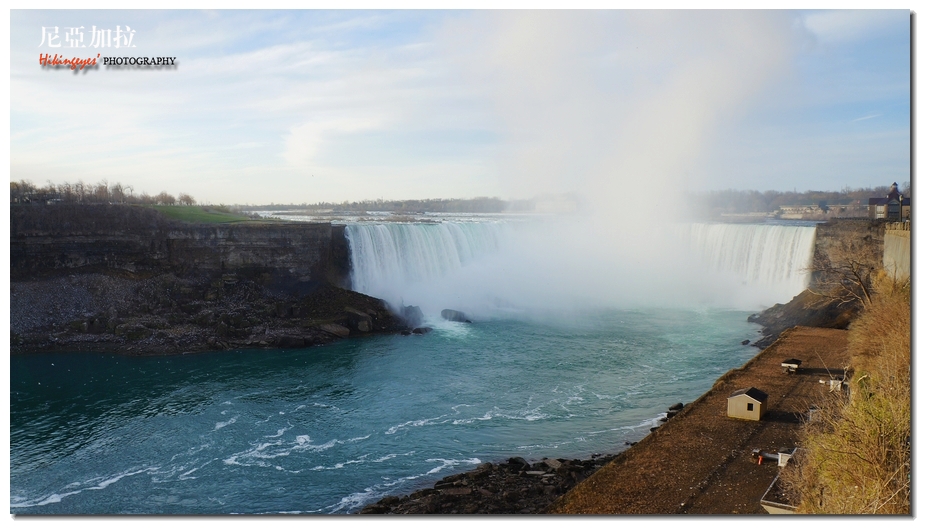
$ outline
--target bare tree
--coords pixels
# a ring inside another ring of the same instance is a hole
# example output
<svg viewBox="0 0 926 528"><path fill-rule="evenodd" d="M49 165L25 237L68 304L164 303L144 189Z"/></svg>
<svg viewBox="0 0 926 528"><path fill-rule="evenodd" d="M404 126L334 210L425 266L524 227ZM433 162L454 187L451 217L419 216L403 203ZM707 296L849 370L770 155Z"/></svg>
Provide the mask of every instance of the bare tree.
<svg viewBox="0 0 926 528"><path fill-rule="evenodd" d="M106 203L110 201L110 193L108 183L105 179L93 186L93 192L92 192L94 201L98 203Z"/></svg>
<svg viewBox="0 0 926 528"><path fill-rule="evenodd" d="M155 198L156 203L163 205L174 205L176 202L176 198L172 195L171 195L164 191L160 192Z"/></svg>
<svg viewBox="0 0 926 528"><path fill-rule="evenodd" d="M78 182L73 185L73 189L75 197L77 202L82 202L85 196L86 192L86 186L82 180L78 180Z"/></svg>
<svg viewBox="0 0 926 528"><path fill-rule="evenodd" d="M855 226L845 228L822 245L823 250L815 254L811 269L813 276L810 291L821 296L838 300L840 305L857 302L865 306L871 305L872 297L872 280L876 272L882 267L881 246L873 236L872 229L878 228L867 223L860 223Z"/></svg>
<svg viewBox="0 0 926 528"><path fill-rule="evenodd" d="M46 187L39 187L28 181L10 182L10 203L23 203L27 202L50 203L61 201L72 203L89 203L148 204L174 205L178 203L185 205L196 205L196 200L187 193L181 193L179 200L164 190L154 197L144 192L138 196L134 195L134 188L130 185L124 185L118 182L111 184L105 179L95 184L88 184L79 179L76 183L66 182L56 184L48 179Z"/></svg>
<svg viewBox="0 0 926 528"><path fill-rule="evenodd" d="M179 204L184 205L190 206L196 204L196 200L190 195L186 193L180 193L178 198Z"/></svg>
<svg viewBox="0 0 926 528"><path fill-rule="evenodd" d="M111 184L109 191L112 201L116 203L125 203L125 189L122 184L118 182L112 185Z"/></svg>

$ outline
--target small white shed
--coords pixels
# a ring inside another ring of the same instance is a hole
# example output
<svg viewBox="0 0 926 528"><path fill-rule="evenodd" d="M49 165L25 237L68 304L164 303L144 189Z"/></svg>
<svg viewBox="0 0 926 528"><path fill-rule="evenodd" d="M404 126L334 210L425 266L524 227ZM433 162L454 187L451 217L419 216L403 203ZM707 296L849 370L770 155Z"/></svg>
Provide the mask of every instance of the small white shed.
<svg viewBox="0 0 926 528"><path fill-rule="evenodd" d="M768 395L762 391L753 387L740 389L732 393L728 398L728 409L727 413L728 417L747 420L759 421L767 409L767 405Z"/></svg>

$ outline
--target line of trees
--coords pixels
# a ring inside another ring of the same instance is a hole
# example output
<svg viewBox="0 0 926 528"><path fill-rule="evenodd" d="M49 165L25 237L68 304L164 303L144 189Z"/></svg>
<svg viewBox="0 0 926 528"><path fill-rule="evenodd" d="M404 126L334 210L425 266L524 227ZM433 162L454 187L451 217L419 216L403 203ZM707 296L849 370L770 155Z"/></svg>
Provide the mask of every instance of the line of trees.
<svg viewBox="0 0 926 528"><path fill-rule="evenodd" d="M43 204L56 203L113 204L178 205L196 205L196 201L191 195L184 193L175 196L164 191L156 195L150 195L145 192L136 195L132 186L119 183L109 184L107 180L103 180L95 184L89 184L79 181L75 183L67 182L55 184L50 181L43 187L26 180L10 183L10 202L22 204L29 203L39 203Z"/></svg>

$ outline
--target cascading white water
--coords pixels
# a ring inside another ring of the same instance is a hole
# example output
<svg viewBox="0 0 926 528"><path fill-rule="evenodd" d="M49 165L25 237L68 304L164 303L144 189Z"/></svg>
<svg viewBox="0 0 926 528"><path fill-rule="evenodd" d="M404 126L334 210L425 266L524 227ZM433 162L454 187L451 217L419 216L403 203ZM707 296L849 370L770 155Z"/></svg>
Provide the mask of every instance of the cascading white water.
<svg viewBox="0 0 926 528"><path fill-rule="evenodd" d="M816 227L761 224L712 224L696 223L683 226L681 230L691 249L713 272L729 275L748 286L780 292L783 301L799 293L807 286L810 275L808 269L812 262Z"/></svg>
<svg viewBox="0 0 926 528"><path fill-rule="evenodd" d="M353 290L384 299L396 305L402 304L408 291L417 285L437 281L463 268L478 258L497 252L501 246L506 224L494 222L445 222L432 224L428 223L408 224L395 223L377 224L355 224L346 226L346 235L350 246L351 272ZM421 302L412 298L411 302Z"/></svg>
<svg viewBox="0 0 926 528"><path fill-rule="evenodd" d="M555 313L606 306L707 306L750 310L789 300L806 287L814 245L815 227L809 226L723 224L685 224L665 232L648 225L636 231L636 238L607 236L593 224L537 220L529 222L475 222L352 224L345 231L350 245L353 289L383 299L394 305L420 305L426 314L434 315L444 308L460 309L477 316L545 311Z"/></svg>

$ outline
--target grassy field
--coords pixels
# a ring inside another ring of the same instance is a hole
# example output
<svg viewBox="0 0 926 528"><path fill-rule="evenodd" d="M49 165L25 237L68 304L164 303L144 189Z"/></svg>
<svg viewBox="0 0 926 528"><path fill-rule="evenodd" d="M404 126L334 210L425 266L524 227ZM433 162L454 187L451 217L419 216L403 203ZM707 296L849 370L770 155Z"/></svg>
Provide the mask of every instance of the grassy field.
<svg viewBox="0 0 926 528"><path fill-rule="evenodd" d="M150 206L171 219L181 221L193 223L229 223L252 222L255 221L244 215L232 212L221 207L205 206L171 206L159 205L161 206Z"/></svg>

